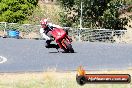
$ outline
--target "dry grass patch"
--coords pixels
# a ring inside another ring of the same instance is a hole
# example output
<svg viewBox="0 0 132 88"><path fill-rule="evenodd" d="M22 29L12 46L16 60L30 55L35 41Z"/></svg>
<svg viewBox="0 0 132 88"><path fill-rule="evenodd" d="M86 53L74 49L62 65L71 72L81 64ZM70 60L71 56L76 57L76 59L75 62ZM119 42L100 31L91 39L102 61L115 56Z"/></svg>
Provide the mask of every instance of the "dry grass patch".
<svg viewBox="0 0 132 88"><path fill-rule="evenodd" d="M76 72L42 72L40 73L0 73L0 88L132 88L132 83L128 84L87 84L83 86L78 85L76 82ZM120 71L88 71L85 73L92 74L128 74L132 75L132 70L122 70Z"/></svg>

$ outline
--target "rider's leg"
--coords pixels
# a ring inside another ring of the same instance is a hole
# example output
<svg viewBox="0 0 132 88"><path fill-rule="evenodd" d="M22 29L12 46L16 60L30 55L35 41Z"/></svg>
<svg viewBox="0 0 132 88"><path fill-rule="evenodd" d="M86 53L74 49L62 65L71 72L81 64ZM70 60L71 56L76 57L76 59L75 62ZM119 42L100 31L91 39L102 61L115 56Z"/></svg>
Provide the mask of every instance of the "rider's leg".
<svg viewBox="0 0 132 88"><path fill-rule="evenodd" d="M46 33L41 33L42 37L46 40L50 40L50 37L45 34Z"/></svg>
<svg viewBox="0 0 132 88"><path fill-rule="evenodd" d="M50 39L51 40L46 40L45 47L48 48L54 48L58 49L59 47L59 46L55 44L51 44L52 40L53 42L54 40L51 34L49 33L51 32L47 33L47 35Z"/></svg>
<svg viewBox="0 0 132 88"><path fill-rule="evenodd" d="M58 45L54 44L49 44L53 41L51 40L46 40L45 47L48 48L54 48L58 49L60 47Z"/></svg>

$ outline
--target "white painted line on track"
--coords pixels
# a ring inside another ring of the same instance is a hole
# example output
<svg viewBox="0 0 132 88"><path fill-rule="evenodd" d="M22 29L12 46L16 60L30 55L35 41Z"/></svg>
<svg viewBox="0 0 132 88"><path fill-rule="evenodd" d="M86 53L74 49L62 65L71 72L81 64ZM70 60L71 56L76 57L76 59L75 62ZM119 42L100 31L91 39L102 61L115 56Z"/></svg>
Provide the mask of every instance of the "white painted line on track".
<svg viewBox="0 0 132 88"><path fill-rule="evenodd" d="M8 59L2 56L0 56L0 64L5 63L7 60Z"/></svg>

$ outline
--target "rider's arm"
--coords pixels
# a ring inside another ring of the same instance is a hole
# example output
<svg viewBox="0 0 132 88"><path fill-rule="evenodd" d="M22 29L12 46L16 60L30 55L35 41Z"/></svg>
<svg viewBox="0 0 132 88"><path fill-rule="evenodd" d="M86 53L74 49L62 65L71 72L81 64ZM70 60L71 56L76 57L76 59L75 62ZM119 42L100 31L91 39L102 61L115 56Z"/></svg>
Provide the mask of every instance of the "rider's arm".
<svg viewBox="0 0 132 88"><path fill-rule="evenodd" d="M48 24L48 25L54 28L63 28L60 26L55 24L49 23Z"/></svg>
<svg viewBox="0 0 132 88"><path fill-rule="evenodd" d="M53 27L59 28L63 28L61 26L53 24Z"/></svg>

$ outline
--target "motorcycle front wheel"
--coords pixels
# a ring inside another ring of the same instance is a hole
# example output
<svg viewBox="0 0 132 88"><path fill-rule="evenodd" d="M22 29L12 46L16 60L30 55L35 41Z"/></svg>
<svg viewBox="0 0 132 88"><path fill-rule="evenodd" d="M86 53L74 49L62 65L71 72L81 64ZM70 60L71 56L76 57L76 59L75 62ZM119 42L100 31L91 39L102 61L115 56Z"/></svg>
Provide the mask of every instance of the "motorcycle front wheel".
<svg viewBox="0 0 132 88"><path fill-rule="evenodd" d="M65 52L74 53L74 50L71 44L67 43L67 41L64 41L65 44L67 48L68 49L64 49Z"/></svg>

